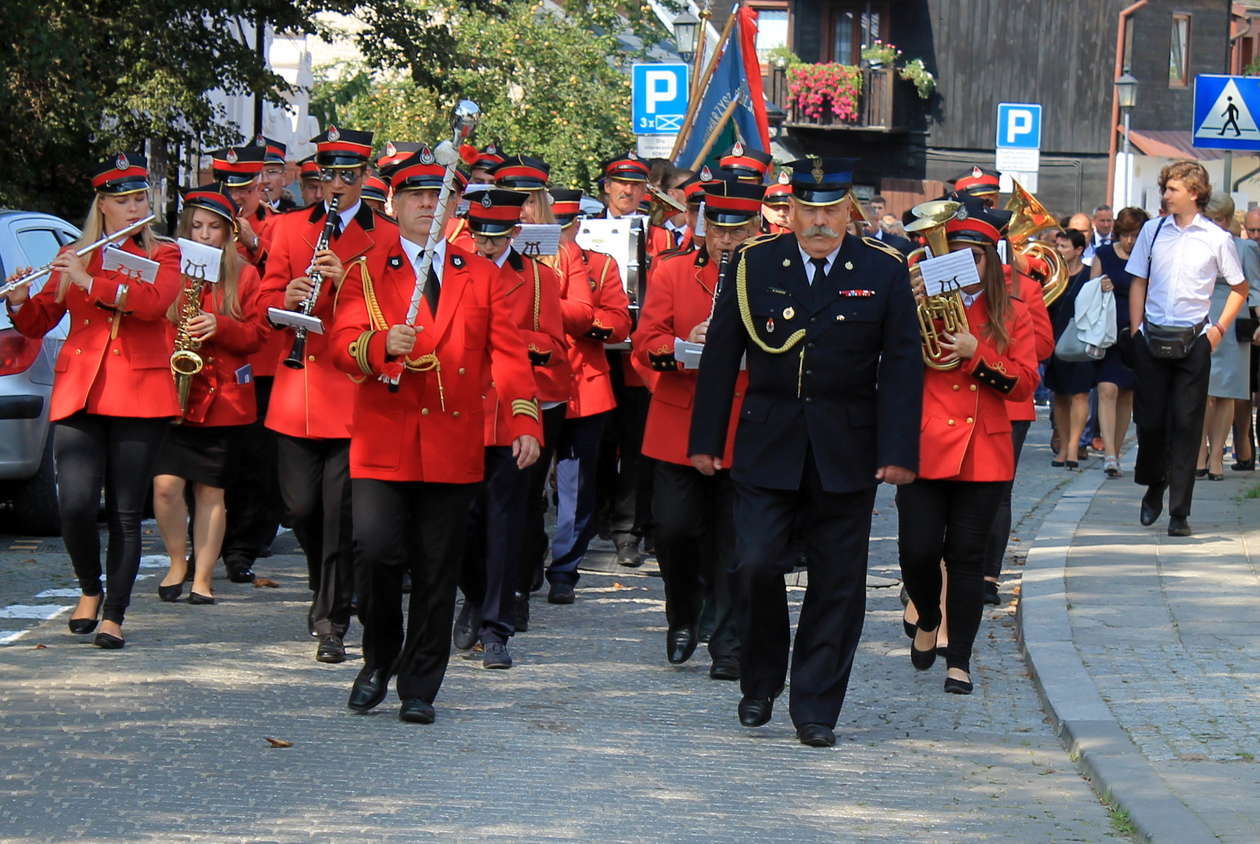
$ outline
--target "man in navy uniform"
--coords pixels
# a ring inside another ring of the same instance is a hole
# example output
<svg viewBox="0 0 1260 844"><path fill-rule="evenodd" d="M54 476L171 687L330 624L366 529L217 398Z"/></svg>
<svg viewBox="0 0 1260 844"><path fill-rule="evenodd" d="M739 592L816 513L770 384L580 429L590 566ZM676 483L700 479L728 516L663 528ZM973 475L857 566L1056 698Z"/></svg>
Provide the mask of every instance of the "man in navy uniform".
<svg viewBox="0 0 1260 844"><path fill-rule="evenodd" d="M698 381L689 442L691 462L706 475L721 469L726 436L735 436L732 476L736 486L736 581L744 602L737 619L741 649L739 718L749 728L767 723L787 677L790 633L784 574L790 571L795 538L801 540L809 561L809 581L793 650L790 713L802 744L830 747L864 621L866 569L871 516L878 483L908 484L917 470L923 372L915 309L904 257L880 241L846 235L852 207L850 162L846 159L812 158L792 162L791 232L747 241L730 265L709 326ZM749 382L736 431L726 430L736 381L745 354Z"/></svg>

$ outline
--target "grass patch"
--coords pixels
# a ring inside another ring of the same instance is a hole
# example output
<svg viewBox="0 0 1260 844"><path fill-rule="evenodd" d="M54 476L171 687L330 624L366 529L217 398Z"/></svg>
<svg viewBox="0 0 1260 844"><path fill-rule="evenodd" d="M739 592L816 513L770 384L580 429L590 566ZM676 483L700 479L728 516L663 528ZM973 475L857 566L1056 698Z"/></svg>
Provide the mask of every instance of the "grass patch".
<svg viewBox="0 0 1260 844"><path fill-rule="evenodd" d="M1260 498L1260 484L1256 484L1241 494L1240 498L1249 499L1256 499Z"/></svg>
<svg viewBox="0 0 1260 844"><path fill-rule="evenodd" d="M1104 804L1107 810L1113 830L1118 834L1128 836L1136 835L1137 830L1130 816L1129 812L1108 799Z"/></svg>

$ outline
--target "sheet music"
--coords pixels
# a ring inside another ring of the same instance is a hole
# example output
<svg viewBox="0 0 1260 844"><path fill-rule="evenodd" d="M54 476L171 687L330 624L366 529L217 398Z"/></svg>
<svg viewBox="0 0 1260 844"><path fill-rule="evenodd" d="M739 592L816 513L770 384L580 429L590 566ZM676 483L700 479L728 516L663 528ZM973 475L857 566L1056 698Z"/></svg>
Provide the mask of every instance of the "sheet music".
<svg viewBox="0 0 1260 844"><path fill-rule="evenodd" d="M561 226L557 224L521 224L521 232L513 241L512 245L520 254L531 257L557 254L561 231Z"/></svg>
<svg viewBox="0 0 1260 844"><path fill-rule="evenodd" d="M106 271L119 271L133 280L141 281L152 284L155 280L159 267L159 263L123 250L111 244L104 248L102 259L102 269Z"/></svg>
<svg viewBox="0 0 1260 844"><path fill-rule="evenodd" d="M197 242L184 238L179 238L177 242L181 251L181 272L190 278L218 284L220 278L220 269L222 257L222 249Z"/></svg>
<svg viewBox="0 0 1260 844"><path fill-rule="evenodd" d="M705 345L684 340L680 338L675 338L674 347L674 357L682 366L684 370L690 371L699 369L704 346ZM741 358L740 370L746 370L746 363L747 359L746 354Z"/></svg>
<svg viewBox="0 0 1260 844"><path fill-rule="evenodd" d="M979 284L981 280L978 274L974 259L970 250L955 252L951 252L939 257L931 258L920 262L916 265L922 273L926 295L935 295L962 287Z"/></svg>

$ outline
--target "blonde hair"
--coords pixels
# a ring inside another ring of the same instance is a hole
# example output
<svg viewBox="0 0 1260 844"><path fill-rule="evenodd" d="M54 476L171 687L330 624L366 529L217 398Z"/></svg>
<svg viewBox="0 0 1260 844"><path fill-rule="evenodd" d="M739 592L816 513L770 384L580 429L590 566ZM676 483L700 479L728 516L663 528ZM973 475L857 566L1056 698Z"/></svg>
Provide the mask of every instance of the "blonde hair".
<svg viewBox="0 0 1260 844"><path fill-rule="evenodd" d="M98 241L105 235L103 213L100 204L102 194L96 192L89 206L79 238L69 248L75 251ZM138 236L147 258L152 257L160 241L150 224L133 237ZM62 274L57 289L56 302L62 303L71 281L67 275ZM149 204L152 209L152 196L149 194Z"/></svg>
<svg viewBox="0 0 1260 844"><path fill-rule="evenodd" d="M551 198L549 193L545 190L529 191L529 196L533 198L533 215L535 224L555 224L556 220L551 207Z"/></svg>
<svg viewBox="0 0 1260 844"><path fill-rule="evenodd" d="M219 282L215 287L216 293L215 298L219 314L227 315L239 320L242 316L239 293L239 282L242 260L235 244L235 223L230 221L227 230L229 235L222 247ZM192 219L196 211L201 210L212 214L216 213L195 205L186 205L182 211L177 226L177 236L191 239ZM178 313L182 295L172 303L167 315L173 321L178 319Z"/></svg>
<svg viewBox="0 0 1260 844"><path fill-rule="evenodd" d="M1181 181L1187 190L1195 195L1197 207L1201 211L1205 209L1212 195L1212 191L1209 177L1205 168L1197 162L1188 160L1180 160L1167 165L1161 170L1158 180L1158 185L1161 192L1165 189L1168 182L1175 179Z"/></svg>

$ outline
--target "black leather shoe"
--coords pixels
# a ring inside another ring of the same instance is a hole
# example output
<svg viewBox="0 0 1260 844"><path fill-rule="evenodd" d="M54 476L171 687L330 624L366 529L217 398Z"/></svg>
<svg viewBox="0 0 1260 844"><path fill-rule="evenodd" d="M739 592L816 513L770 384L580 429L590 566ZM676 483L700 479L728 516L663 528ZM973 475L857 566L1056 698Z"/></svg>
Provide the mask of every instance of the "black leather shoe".
<svg viewBox="0 0 1260 844"><path fill-rule="evenodd" d="M622 566L633 568L642 565L642 558L639 553L639 537L630 534L615 535L614 542L617 552L617 563Z"/></svg>
<svg viewBox="0 0 1260 844"><path fill-rule="evenodd" d="M707 644L711 639L717 625L717 616L715 603L710 601L703 601L699 617L697 623L697 635L700 642Z"/></svg>
<svg viewBox="0 0 1260 844"><path fill-rule="evenodd" d="M921 651L916 649L912 640L910 648L910 657L913 667L920 671L925 671L931 668L937 657L937 649L934 642L933 647L925 651Z"/></svg>
<svg viewBox="0 0 1260 844"><path fill-rule="evenodd" d="M529 628L530 609L529 602L529 595L522 593L515 593L514 597L513 612L513 619L514 631L518 633L527 632Z"/></svg>
<svg viewBox="0 0 1260 844"><path fill-rule="evenodd" d="M348 707L355 712L366 713L381 703L387 695L389 675L387 669L380 667L365 666L356 677L349 695Z"/></svg>
<svg viewBox="0 0 1260 844"><path fill-rule="evenodd" d="M252 583L255 579L255 574L251 567L247 565L242 567L230 567L228 570L228 577L230 582L239 584Z"/></svg>
<svg viewBox="0 0 1260 844"><path fill-rule="evenodd" d="M951 677L947 677L944 682L943 689L945 693L963 695L970 695L973 691L973 683L969 681L965 681L957 679Z"/></svg>
<svg viewBox="0 0 1260 844"><path fill-rule="evenodd" d="M307 620L307 625L308 635L312 637L318 637L318 634L315 628L314 605L313 605L308 609Z"/></svg>
<svg viewBox="0 0 1260 844"><path fill-rule="evenodd" d="M346 659L345 648L341 637L330 634L321 637L317 649L316 660L323 663L343 663Z"/></svg>
<svg viewBox="0 0 1260 844"><path fill-rule="evenodd" d="M709 675L711 679L733 681L739 679L740 674L739 659L732 657L718 657L713 660L710 668Z"/></svg>
<svg viewBox="0 0 1260 844"><path fill-rule="evenodd" d="M68 628L71 633L82 635L89 634L94 631L98 623L98 619L103 603L103 593L94 597L98 598L96 610L93 617L89 618L72 618L68 620Z"/></svg>
<svg viewBox="0 0 1260 844"><path fill-rule="evenodd" d="M125 639L102 632L98 632L95 637L93 643L96 647L104 649L122 649L125 645Z"/></svg>
<svg viewBox="0 0 1260 844"><path fill-rule="evenodd" d="M550 586L547 599L548 603L555 604L573 604L575 599L575 593L573 584L558 583L554 583Z"/></svg>
<svg viewBox="0 0 1260 844"><path fill-rule="evenodd" d="M481 615L478 607L474 606L472 602L466 599L455 623L453 635L453 645L460 650L469 650L477 641L481 624Z"/></svg>
<svg viewBox="0 0 1260 844"><path fill-rule="evenodd" d="M693 655L698 643L695 625L687 625L682 627L670 628L667 633L667 658L670 664L680 664L685 662Z"/></svg>
<svg viewBox="0 0 1260 844"><path fill-rule="evenodd" d="M405 722L423 724L432 724L435 720L436 715L434 707L422 699L412 698L403 700L399 712L399 719Z"/></svg>
<svg viewBox="0 0 1260 844"><path fill-rule="evenodd" d="M505 643L490 640L485 646L482 667L488 669L510 669L513 663L512 658Z"/></svg>
<svg viewBox="0 0 1260 844"><path fill-rule="evenodd" d="M741 725L748 727L758 727L764 725L771 719L773 708L773 699L743 696L738 706L738 714Z"/></svg>
<svg viewBox="0 0 1260 844"><path fill-rule="evenodd" d="M1239 460L1234 463L1230 467L1232 471L1255 471L1255 462L1254 458L1249 460Z"/></svg>
<svg viewBox="0 0 1260 844"><path fill-rule="evenodd" d="M165 586L159 584L157 591L160 599L165 602L176 602L182 594L183 582L171 585Z"/></svg>
<svg viewBox="0 0 1260 844"><path fill-rule="evenodd" d="M188 603L192 605L212 605L216 603L216 599L212 596L201 594L191 590Z"/></svg>
<svg viewBox="0 0 1260 844"><path fill-rule="evenodd" d="M830 747L835 745L835 735L832 729L822 724L802 724L797 729L797 736L802 745L813 747Z"/></svg>
<svg viewBox="0 0 1260 844"><path fill-rule="evenodd" d="M983 587L983 603L996 606L1000 605L1001 601L999 593L998 584L994 582L985 580Z"/></svg>
<svg viewBox="0 0 1260 844"><path fill-rule="evenodd" d="M1192 535L1191 528L1186 517L1172 516L1170 518L1167 532L1169 536L1180 537L1187 537Z"/></svg>
<svg viewBox="0 0 1260 844"><path fill-rule="evenodd" d="M1151 486L1143 496L1140 511L1140 523L1144 526L1149 526L1157 520L1162 513L1164 486Z"/></svg>

